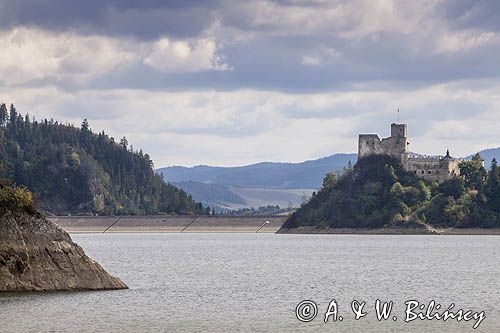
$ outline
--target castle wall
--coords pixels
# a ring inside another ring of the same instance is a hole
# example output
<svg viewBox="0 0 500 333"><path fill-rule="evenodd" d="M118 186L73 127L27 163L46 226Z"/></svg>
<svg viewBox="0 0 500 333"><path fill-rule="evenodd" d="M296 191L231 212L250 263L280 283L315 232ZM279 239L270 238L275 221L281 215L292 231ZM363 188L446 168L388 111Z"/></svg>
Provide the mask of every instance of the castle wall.
<svg viewBox="0 0 500 333"><path fill-rule="evenodd" d="M458 165L459 161L451 159L429 158L409 158L406 166L406 170L410 172L414 172L417 176L424 179L428 181L435 181L442 182L455 176L461 174Z"/></svg>

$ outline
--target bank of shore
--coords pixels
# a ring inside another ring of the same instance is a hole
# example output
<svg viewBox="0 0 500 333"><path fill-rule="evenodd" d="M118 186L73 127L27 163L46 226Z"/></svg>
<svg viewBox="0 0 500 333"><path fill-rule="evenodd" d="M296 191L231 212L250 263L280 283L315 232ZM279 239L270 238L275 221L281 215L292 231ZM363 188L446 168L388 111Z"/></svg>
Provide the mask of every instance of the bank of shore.
<svg viewBox="0 0 500 333"><path fill-rule="evenodd" d="M380 228L374 229L338 228L327 228L305 227L298 227L300 228L286 229L279 229L276 233L283 234L349 234L392 235L472 235L500 235L500 228L491 229L473 228L458 228L436 229L432 231L424 228Z"/></svg>
<svg viewBox="0 0 500 333"><path fill-rule="evenodd" d="M67 232L72 233L178 233L190 232L207 233L213 232L218 233L257 233L302 234L359 234L410 235L427 234L460 235L500 235L500 229L462 229L454 228L429 230L424 228L391 228L369 229L341 228L329 228L303 227L291 229L285 229L281 228L289 216L134 216L112 217L92 217L60 216L58 217L48 217L51 221L56 223Z"/></svg>

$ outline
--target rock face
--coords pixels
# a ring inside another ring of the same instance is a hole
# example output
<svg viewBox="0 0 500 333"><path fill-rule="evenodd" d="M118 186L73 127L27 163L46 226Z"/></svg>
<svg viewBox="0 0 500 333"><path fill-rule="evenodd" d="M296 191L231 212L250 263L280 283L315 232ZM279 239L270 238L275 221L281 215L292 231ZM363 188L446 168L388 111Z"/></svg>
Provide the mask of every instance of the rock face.
<svg viewBox="0 0 500 333"><path fill-rule="evenodd" d="M43 291L68 290L88 290L125 289L129 288L121 280L108 274L97 262L86 256L81 247L72 241L70 236L55 224L40 216L33 216L28 214L10 211L0 216L0 292Z"/></svg>

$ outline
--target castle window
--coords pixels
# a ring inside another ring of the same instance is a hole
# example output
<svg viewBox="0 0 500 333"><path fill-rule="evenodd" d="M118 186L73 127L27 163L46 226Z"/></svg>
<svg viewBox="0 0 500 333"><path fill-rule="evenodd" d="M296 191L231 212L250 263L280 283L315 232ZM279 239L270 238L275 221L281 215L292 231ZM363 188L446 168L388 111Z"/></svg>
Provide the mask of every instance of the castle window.
<svg viewBox="0 0 500 333"><path fill-rule="evenodd" d="M420 172L423 174L425 174L425 171L423 170Z"/></svg>
<svg viewBox="0 0 500 333"><path fill-rule="evenodd" d="M369 144L369 141L366 141L366 144Z"/></svg>
<svg viewBox="0 0 500 333"><path fill-rule="evenodd" d="M428 174L431 174L431 171L429 169Z"/></svg>

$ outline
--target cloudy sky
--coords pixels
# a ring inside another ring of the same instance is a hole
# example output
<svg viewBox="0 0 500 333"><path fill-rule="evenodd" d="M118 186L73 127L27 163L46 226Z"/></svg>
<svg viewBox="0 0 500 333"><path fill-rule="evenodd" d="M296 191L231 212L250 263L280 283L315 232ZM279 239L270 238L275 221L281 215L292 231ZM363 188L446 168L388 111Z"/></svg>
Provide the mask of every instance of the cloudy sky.
<svg viewBox="0 0 500 333"><path fill-rule="evenodd" d="M400 1L380 0L328 1L168 0L94 0L78 1L56 0L0 0L0 101L15 104L20 112L32 114L38 119L46 117L78 125L86 117L94 131L104 130L114 137L126 136L131 144L151 154L157 167L171 165L240 165L262 161L299 161L344 152L356 152L358 132L375 132L387 137L390 123L397 120L396 109L400 108L401 120L408 123L412 151L439 155L449 148L455 156L466 155L484 148L500 146L500 1L444 1L438 0Z"/></svg>

